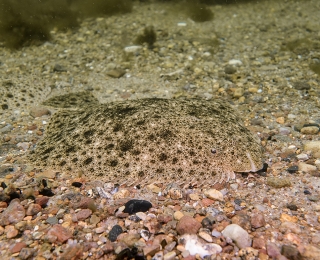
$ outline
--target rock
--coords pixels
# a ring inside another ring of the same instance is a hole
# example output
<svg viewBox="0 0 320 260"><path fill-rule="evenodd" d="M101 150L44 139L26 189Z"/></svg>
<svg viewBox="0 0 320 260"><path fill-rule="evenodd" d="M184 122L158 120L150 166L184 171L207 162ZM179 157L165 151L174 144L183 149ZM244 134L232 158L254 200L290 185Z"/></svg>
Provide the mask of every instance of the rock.
<svg viewBox="0 0 320 260"><path fill-rule="evenodd" d="M184 215L181 211L177 211L175 212L174 212L173 216L175 220L180 220Z"/></svg>
<svg viewBox="0 0 320 260"><path fill-rule="evenodd" d="M77 209L81 208L82 209L91 209L93 212L95 208L96 208L94 200L91 198L80 195L81 196L75 196L71 201L73 209Z"/></svg>
<svg viewBox="0 0 320 260"><path fill-rule="evenodd" d="M317 171L317 167L313 165L302 162L299 162L298 167L299 170L306 173L309 173Z"/></svg>
<svg viewBox="0 0 320 260"><path fill-rule="evenodd" d="M35 203L40 205L42 208L46 207L47 204L50 198L46 196L41 196L43 197L39 197L35 199Z"/></svg>
<svg viewBox="0 0 320 260"><path fill-rule="evenodd" d="M39 213L42 209L40 205L39 204L35 204L33 203L31 204L30 204L26 212L26 215L29 216L33 216Z"/></svg>
<svg viewBox="0 0 320 260"><path fill-rule="evenodd" d="M207 242L212 243L213 241L212 236L211 235L207 233L202 231L203 232L199 232L199 236Z"/></svg>
<svg viewBox="0 0 320 260"><path fill-rule="evenodd" d="M62 243L66 241L70 238L72 237L72 233L69 230L58 224L57 224L50 228L47 234L48 238L49 241L53 243L56 241Z"/></svg>
<svg viewBox="0 0 320 260"><path fill-rule="evenodd" d="M240 227L239 225L235 224L229 224L222 232L223 236L231 238L234 242L240 249L248 247L250 247L252 242L250 237L247 231Z"/></svg>
<svg viewBox="0 0 320 260"><path fill-rule="evenodd" d="M76 213L76 216L79 222L79 220L84 220L91 216L92 215L92 211L89 209L82 209Z"/></svg>
<svg viewBox="0 0 320 260"><path fill-rule="evenodd" d="M199 255L202 259L206 256L214 255L219 253L223 250L222 249L219 245L212 243L205 243L201 240L195 235L193 234L194 235L185 234L179 238L179 244L182 244L184 247L184 249L189 251L190 255Z"/></svg>
<svg viewBox="0 0 320 260"><path fill-rule="evenodd" d="M293 83L293 87L298 90L308 90L312 87L306 82L298 81Z"/></svg>
<svg viewBox="0 0 320 260"><path fill-rule="evenodd" d="M303 153L299 154L296 156L298 160L303 161L305 161L309 159L309 156L307 154Z"/></svg>
<svg viewBox="0 0 320 260"><path fill-rule="evenodd" d="M26 243L22 242L18 242L16 243L9 248L10 252L13 254L19 252L24 248L26 247Z"/></svg>
<svg viewBox="0 0 320 260"><path fill-rule="evenodd" d="M320 152L320 141L309 141L311 142L306 142L304 145L304 151L311 151L313 153Z"/></svg>
<svg viewBox="0 0 320 260"><path fill-rule="evenodd" d="M30 113L31 116L35 118L38 117L44 116L45 115L49 115L51 114L50 110L44 107L40 107L39 106L31 108Z"/></svg>
<svg viewBox="0 0 320 260"><path fill-rule="evenodd" d="M302 257L300 253L296 247L288 245L283 245L281 249L281 254L287 258L287 259L298 260L302 260Z"/></svg>
<svg viewBox="0 0 320 260"><path fill-rule="evenodd" d="M23 260L31 259L34 254L36 251L35 249L31 248L22 248L19 254L20 259Z"/></svg>
<svg viewBox="0 0 320 260"><path fill-rule="evenodd" d="M239 214L235 215L232 219L232 224L236 224L240 226L244 229L249 230L251 229L250 217L246 214Z"/></svg>
<svg viewBox="0 0 320 260"><path fill-rule="evenodd" d="M108 235L108 237L111 242L115 242L117 239L117 238L123 231L121 227L122 226L116 225L114 226L113 226Z"/></svg>
<svg viewBox="0 0 320 260"><path fill-rule="evenodd" d="M47 223L53 225L58 224L58 218L55 216L51 217L48 217L46 220Z"/></svg>
<svg viewBox="0 0 320 260"><path fill-rule="evenodd" d="M259 255L259 251L251 247L246 247L248 248L244 248L240 250L239 251L238 255L242 258L240 259L257 259L258 255Z"/></svg>
<svg viewBox="0 0 320 260"><path fill-rule="evenodd" d="M262 238L253 238L252 247L256 249L265 249L266 247L266 243L264 239Z"/></svg>
<svg viewBox="0 0 320 260"><path fill-rule="evenodd" d="M125 205L125 209L123 211L124 213L133 214L139 212L145 212L149 210L152 206L153 205L149 202L145 200L134 200L136 199L128 201Z"/></svg>
<svg viewBox="0 0 320 260"><path fill-rule="evenodd" d="M205 190L204 193L204 195L208 197L210 199L221 201L225 200L223 198L223 194L219 191L215 189L208 189L210 190Z"/></svg>
<svg viewBox="0 0 320 260"><path fill-rule="evenodd" d="M147 246L143 248L143 252L144 256L154 256L156 252L158 252L160 249L160 245L149 245L151 246Z"/></svg>
<svg viewBox="0 0 320 260"><path fill-rule="evenodd" d="M230 65L227 65L224 70L226 74L233 74L237 72L237 70L234 66Z"/></svg>
<svg viewBox="0 0 320 260"><path fill-rule="evenodd" d="M242 88L236 88L234 91L233 96L234 98L238 98L242 97L244 93L244 89Z"/></svg>
<svg viewBox="0 0 320 260"><path fill-rule="evenodd" d="M316 135L319 131L319 127L315 126L306 126L308 127L304 127L299 131L303 134L310 135Z"/></svg>
<svg viewBox="0 0 320 260"><path fill-rule="evenodd" d="M201 227L201 224L193 218L190 216L183 216L179 221L176 227L177 232L181 235L186 234L196 234Z"/></svg>
<svg viewBox="0 0 320 260"><path fill-rule="evenodd" d="M63 251L63 252L59 258L60 259L82 259L83 249L81 245L79 244L70 244L72 245L68 245Z"/></svg>
<svg viewBox="0 0 320 260"><path fill-rule="evenodd" d="M261 213L256 213L252 215L251 220L251 224L253 228L259 228L265 226L266 222L265 221L264 215Z"/></svg>
<svg viewBox="0 0 320 260"><path fill-rule="evenodd" d="M125 70L119 69L112 69L114 70L107 71L106 74L111 77L114 78L119 78L121 77L126 73Z"/></svg>
<svg viewBox="0 0 320 260"><path fill-rule="evenodd" d="M290 174L296 173L298 170L298 166L296 165L292 165L294 166L290 166L287 170Z"/></svg>
<svg viewBox="0 0 320 260"><path fill-rule="evenodd" d="M267 180L267 184L272 187L277 188L289 187L291 186L291 182L289 178L282 178L272 177L268 177Z"/></svg>
<svg viewBox="0 0 320 260"><path fill-rule="evenodd" d="M144 221L147 217L147 215L143 212L137 212L136 215L138 218Z"/></svg>
<svg viewBox="0 0 320 260"><path fill-rule="evenodd" d="M18 231L15 227L11 225L7 225L5 228L6 237L9 239L13 238L17 236L19 232Z"/></svg>
<svg viewBox="0 0 320 260"><path fill-rule="evenodd" d="M176 252L175 251L171 251L171 252L166 253L163 258L163 260L174 260L176 256Z"/></svg>
<svg viewBox="0 0 320 260"><path fill-rule="evenodd" d="M161 192L161 188L155 185L155 184L151 184L146 187L154 193L158 193Z"/></svg>
<svg viewBox="0 0 320 260"><path fill-rule="evenodd" d="M3 226L11 224L15 224L21 221L22 221L25 216L25 211L24 207L20 204L20 200L19 199L15 199L11 201L8 207L4 210L0 216L0 225Z"/></svg>
<svg viewBox="0 0 320 260"><path fill-rule="evenodd" d="M275 259L281 255L279 248L276 245L276 244L270 242L268 243L267 244L267 252L268 256L272 258L273 259Z"/></svg>
<svg viewBox="0 0 320 260"><path fill-rule="evenodd" d="M319 259L320 252L320 248L312 245L306 245L305 248L304 252L302 254L305 259L307 259L314 260Z"/></svg>

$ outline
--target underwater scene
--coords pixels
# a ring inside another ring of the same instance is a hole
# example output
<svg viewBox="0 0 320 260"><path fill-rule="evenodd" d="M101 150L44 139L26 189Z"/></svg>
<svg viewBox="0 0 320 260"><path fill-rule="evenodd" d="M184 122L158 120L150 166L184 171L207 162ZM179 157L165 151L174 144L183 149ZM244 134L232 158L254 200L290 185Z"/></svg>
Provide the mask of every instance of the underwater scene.
<svg viewBox="0 0 320 260"><path fill-rule="evenodd" d="M320 0L49 0L0 0L0 259L146 259L150 260L239 259L253 260L257 259L320 259Z"/></svg>

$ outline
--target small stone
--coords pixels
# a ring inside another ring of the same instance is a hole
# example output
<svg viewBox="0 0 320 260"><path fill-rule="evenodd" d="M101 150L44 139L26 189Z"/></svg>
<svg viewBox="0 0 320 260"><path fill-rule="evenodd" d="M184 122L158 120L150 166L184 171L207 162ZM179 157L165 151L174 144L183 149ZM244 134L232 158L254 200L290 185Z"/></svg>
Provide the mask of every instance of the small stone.
<svg viewBox="0 0 320 260"><path fill-rule="evenodd" d="M120 199L126 198L130 196L130 192L126 189L121 189L120 191L116 192L113 196L113 197L115 200Z"/></svg>
<svg viewBox="0 0 320 260"><path fill-rule="evenodd" d="M269 242L267 245L267 252L268 256L272 258L273 259L277 259L277 257L281 255L280 251L276 244Z"/></svg>
<svg viewBox="0 0 320 260"><path fill-rule="evenodd" d="M107 71L106 74L111 77L114 78L119 78L121 77L126 73L125 70L119 69L112 69L114 70Z"/></svg>
<svg viewBox="0 0 320 260"><path fill-rule="evenodd" d="M57 241L62 243L66 241L70 238L72 237L72 233L69 230L58 224L57 224L50 228L47 234L49 241L53 243L53 242Z"/></svg>
<svg viewBox="0 0 320 260"><path fill-rule="evenodd" d="M95 232L98 234L100 234L104 232L105 231L105 227L99 227L95 229Z"/></svg>
<svg viewBox="0 0 320 260"><path fill-rule="evenodd" d="M42 209L40 205L39 204L35 204L33 203L31 204L30 204L26 212L26 215L29 216L33 216L39 213Z"/></svg>
<svg viewBox="0 0 320 260"><path fill-rule="evenodd" d="M214 242L213 241L212 236L211 235L207 233L202 231L203 232L199 232L199 236L206 241L210 243Z"/></svg>
<svg viewBox="0 0 320 260"><path fill-rule="evenodd" d="M193 218L190 216L183 216L179 221L176 227L177 232L181 235L186 234L196 234L201 227L201 224Z"/></svg>
<svg viewBox="0 0 320 260"><path fill-rule="evenodd" d="M255 213L251 218L251 224L253 228L259 228L265 226L266 222L265 221L264 215L261 213Z"/></svg>
<svg viewBox="0 0 320 260"><path fill-rule="evenodd" d="M262 238L253 238L252 247L256 249L264 249L266 247L266 243L264 239Z"/></svg>
<svg viewBox="0 0 320 260"><path fill-rule="evenodd" d="M96 225L97 224L100 222L100 217L96 216L97 215L92 215L90 218L90 224Z"/></svg>
<svg viewBox="0 0 320 260"><path fill-rule="evenodd" d="M134 200L136 199L128 201L125 205L125 209L123 211L124 213L133 214L139 212L145 212L149 210L152 206L153 205L149 202L145 200Z"/></svg>
<svg viewBox="0 0 320 260"><path fill-rule="evenodd" d="M89 209L81 209L81 210L76 213L76 214L78 221L80 220L84 220L91 216L92 215L92 211Z"/></svg>
<svg viewBox="0 0 320 260"><path fill-rule="evenodd" d="M292 203L289 203L285 206L289 209L295 211L299 210L298 209L297 205Z"/></svg>
<svg viewBox="0 0 320 260"><path fill-rule="evenodd" d="M176 252L175 251L171 251L171 252L166 253L163 258L163 260L171 260L175 259L176 255Z"/></svg>
<svg viewBox="0 0 320 260"><path fill-rule="evenodd" d="M18 231L15 227L11 225L7 225L5 228L6 237L9 238L7 239L13 238L17 236L19 232Z"/></svg>
<svg viewBox="0 0 320 260"><path fill-rule="evenodd" d="M136 215L138 218L144 221L147 217L147 215L143 212L137 212Z"/></svg>
<svg viewBox="0 0 320 260"><path fill-rule="evenodd" d="M291 216L285 213L282 213L280 217L280 221L282 222L286 222L287 221L296 223L298 220L299 219L295 216Z"/></svg>
<svg viewBox="0 0 320 260"><path fill-rule="evenodd" d="M174 212L173 216L175 220L180 220L184 215L181 211L177 211L175 212Z"/></svg>
<svg viewBox="0 0 320 260"><path fill-rule="evenodd" d="M46 196L41 196L43 197L39 197L35 199L35 203L40 205L42 208L46 207L47 204L50 198Z"/></svg>
<svg viewBox="0 0 320 260"><path fill-rule="evenodd" d="M26 247L26 243L22 242L18 242L16 243L12 246L10 248L10 252L13 254L19 252L24 248Z"/></svg>
<svg viewBox="0 0 320 260"><path fill-rule="evenodd" d="M311 142L306 142L304 145L304 151L312 151L310 152L315 153L320 152L320 141L309 141Z"/></svg>
<svg viewBox="0 0 320 260"><path fill-rule="evenodd" d="M302 257L300 253L296 247L288 245L283 245L281 249L281 254L287 258L288 259L300 260L300 259L302 260Z"/></svg>
<svg viewBox="0 0 320 260"><path fill-rule="evenodd" d="M303 153L301 154L299 154L296 156L298 160L303 161L305 161L309 159L309 156L307 154Z"/></svg>
<svg viewBox="0 0 320 260"><path fill-rule="evenodd" d="M318 259L318 258L320 254L320 248L312 245L307 245L306 244L305 249L303 253L303 257L306 259Z"/></svg>
<svg viewBox="0 0 320 260"><path fill-rule="evenodd" d="M161 192L161 188L155 185L155 184L151 184L147 186L148 189L154 193L155 193L159 194L157 193Z"/></svg>
<svg viewBox="0 0 320 260"><path fill-rule="evenodd" d="M316 135L319 131L319 127L315 126L306 126L308 127L304 127L299 131L303 134L310 135Z"/></svg>
<svg viewBox="0 0 320 260"><path fill-rule="evenodd" d="M54 217L48 217L46 220L47 223L53 225L58 224L58 220L56 216L52 216Z"/></svg>
<svg viewBox="0 0 320 260"><path fill-rule="evenodd" d="M243 228L236 224L229 224L222 232L223 236L231 238L234 242L240 249L248 247L250 247L252 242L250 237L247 231L243 229Z"/></svg>
<svg viewBox="0 0 320 260"><path fill-rule="evenodd" d="M242 248L241 251L240 249L238 254L241 258L242 259L257 259L258 255L259 255L259 251L251 247L246 247L248 248Z"/></svg>
<svg viewBox="0 0 320 260"><path fill-rule="evenodd" d="M236 224L243 228L243 229L250 230L251 228L251 224L249 215L245 214L239 214L235 215L232 219L232 224Z"/></svg>
<svg viewBox="0 0 320 260"><path fill-rule="evenodd" d="M227 65L224 70L226 74L233 74L237 72L237 70L234 66L230 65Z"/></svg>
<svg viewBox="0 0 320 260"><path fill-rule="evenodd" d="M290 174L296 173L298 170L298 166L296 165L292 165L294 166L290 166L287 170Z"/></svg>
<svg viewBox="0 0 320 260"><path fill-rule="evenodd" d="M267 184L272 187L277 188L289 187L291 186L291 182L289 178L282 178L272 177L268 177L267 180Z"/></svg>
<svg viewBox="0 0 320 260"><path fill-rule="evenodd" d="M8 207L4 210L0 216L0 225L3 226L11 224L15 224L21 221L22 221L25 216L25 211L24 207L20 204L20 200L19 199L15 199L11 201Z"/></svg>
<svg viewBox="0 0 320 260"><path fill-rule="evenodd" d="M313 165L308 164L303 162L299 162L298 167L300 172L301 171L307 173L309 173L317 171L317 167Z"/></svg>
<svg viewBox="0 0 320 260"><path fill-rule="evenodd" d="M26 260L32 258L32 257L34 254L36 250L32 248L22 248L19 254L19 258L22 260Z"/></svg>
<svg viewBox="0 0 320 260"><path fill-rule="evenodd" d="M30 113L31 116L35 118L38 117L44 116L45 115L49 115L51 114L50 110L44 107L37 107L39 106L31 108Z"/></svg>
<svg viewBox="0 0 320 260"><path fill-rule="evenodd" d="M146 256L151 256L151 257L155 255L160 249L160 245L149 245L151 246L147 246L143 248L143 254Z"/></svg>
<svg viewBox="0 0 320 260"><path fill-rule="evenodd" d="M113 226L108 235L108 237L111 242L115 242L117 239L117 238L123 231L121 227L122 226L116 225L114 226Z"/></svg>
<svg viewBox="0 0 320 260"><path fill-rule="evenodd" d="M198 194L190 193L192 194L189 194L190 199L196 201L198 201L200 198Z"/></svg>
<svg viewBox="0 0 320 260"><path fill-rule="evenodd" d="M221 201L225 200L223 198L223 194L219 191L215 189L208 189L210 190L205 190L204 193L204 195L211 199Z"/></svg>
<svg viewBox="0 0 320 260"><path fill-rule="evenodd" d="M244 89L242 88L236 88L234 91L233 96L234 98L238 98L242 97L244 93Z"/></svg>
<svg viewBox="0 0 320 260"><path fill-rule="evenodd" d="M308 90L312 87L306 82L298 81L293 83L293 87L298 90Z"/></svg>
<svg viewBox="0 0 320 260"><path fill-rule="evenodd" d="M276 117L276 122L280 124L284 124L285 122L285 118L283 117L278 117L277 119Z"/></svg>

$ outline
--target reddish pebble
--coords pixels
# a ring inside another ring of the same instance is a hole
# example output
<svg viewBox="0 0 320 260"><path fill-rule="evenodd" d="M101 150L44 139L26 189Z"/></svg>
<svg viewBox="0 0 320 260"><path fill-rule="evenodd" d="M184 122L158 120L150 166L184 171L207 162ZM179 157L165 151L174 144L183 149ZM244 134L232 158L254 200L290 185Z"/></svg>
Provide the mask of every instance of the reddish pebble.
<svg viewBox="0 0 320 260"><path fill-rule="evenodd" d="M89 209L81 209L80 211L76 213L76 216L79 222L79 220L84 220L86 219L92 215L92 211Z"/></svg>
<svg viewBox="0 0 320 260"><path fill-rule="evenodd" d="M207 207L213 204L214 202L214 200L207 198L205 198L201 200L202 205L205 207Z"/></svg>
<svg viewBox="0 0 320 260"><path fill-rule="evenodd" d="M48 201L49 201L49 197L45 196L40 197L36 198L35 203L38 204L43 208L46 206Z"/></svg>
<svg viewBox="0 0 320 260"><path fill-rule="evenodd" d="M55 240L62 243L66 241L67 240L72 237L72 233L69 230L58 224L56 224L49 230L47 234L49 238L50 242L55 242Z"/></svg>
<svg viewBox="0 0 320 260"><path fill-rule="evenodd" d="M266 248L266 244L264 239L260 238L253 238L253 240L252 247L256 249L264 249Z"/></svg>
<svg viewBox="0 0 320 260"><path fill-rule="evenodd" d="M33 216L39 213L41 210L42 209L40 205L38 204L32 204L34 203L30 204L26 212L26 215L29 216Z"/></svg>
<svg viewBox="0 0 320 260"><path fill-rule="evenodd" d="M253 228L259 228L265 226L266 222L265 223L264 215L261 213L255 213L251 218L251 224Z"/></svg>
<svg viewBox="0 0 320 260"><path fill-rule="evenodd" d="M23 242L18 242L16 243L10 247L10 252L13 254L21 251L21 249L26 247L26 244Z"/></svg>
<svg viewBox="0 0 320 260"><path fill-rule="evenodd" d="M196 234L201 227L201 225L200 223L190 216L183 216L179 221L176 228L177 232L181 235L186 234Z"/></svg>
<svg viewBox="0 0 320 260"><path fill-rule="evenodd" d="M11 201L9 205L0 215L0 225L3 226L11 224L15 224L21 221L22 221L25 216L25 211L24 207L20 204L20 200L19 199L15 199Z"/></svg>
<svg viewBox="0 0 320 260"><path fill-rule="evenodd" d="M16 237L18 235L18 231L14 226L10 225L9 225L5 227L5 230L6 236L8 239Z"/></svg>

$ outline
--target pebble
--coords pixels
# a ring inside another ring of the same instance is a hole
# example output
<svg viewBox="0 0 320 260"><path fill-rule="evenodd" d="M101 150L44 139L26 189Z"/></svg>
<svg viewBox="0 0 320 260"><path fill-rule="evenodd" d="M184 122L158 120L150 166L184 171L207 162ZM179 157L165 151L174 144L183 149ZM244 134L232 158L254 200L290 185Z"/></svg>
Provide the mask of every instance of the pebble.
<svg viewBox="0 0 320 260"><path fill-rule="evenodd" d="M121 77L126 73L125 70L119 69L112 69L114 70L107 71L106 74L111 77L114 78L119 78Z"/></svg>
<svg viewBox="0 0 320 260"><path fill-rule="evenodd" d="M199 236L206 241L210 243L214 242L213 241L212 237L208 233L201 231L200 233L199 231Z"/></svg>
<svg viewBox="0 0 320 260"><path fill-rule="evenodd" d="M289 187L291 186L291 182L289 178L285 178L269 177L267 179L267 185L272 186L270 187L278 188Z"/></svg>
<svg viewBox="0 0 320 260"><path fill-rule="evenodd" d="M290 166L287 170L288 172L292 174L297 172L299 169L297 165L292 165L294 166Z"/></svg>
<svg viewBox="0 0 320 260"><path fill-rule="evenodd" d="M229 224L222 232L223 236L231 238L234 242L240 249L248 247L250 247L252 242L250 237L247 231L243 229L243 228L236 224Z"/></svg>
<svg viewBox="0 0 320 260"><path fill-rule="evenodd" d="M233 96L234 98L238 98L242 97L244 93L244 89L242 88L236 88L234 91Z"/></svg>
<svg viewBox="0 0 320 260"><path fill-rule="evenodd" d="M56 224L50 228L47 234L48 240L53 243L56 241L62 243L66 241L70 238L72 237L72 233L69 230L62 226L58 224Z"/></svg>
<svg viewBox="0 0 320 260"><path fill-rule="evenodd" d="M288 259L302 259L302 257L300 253L296 247L289 245L283 245L281 248L281 254L287 258Z"/></svg>
<svg viewBox="0 0 320 260"><path fill-rule="evenodd" d="M320 248L312 245L307 245L306 244L305 249L303 253L303 257L306 259L318 259L318 258L320 254Z"/></svg>
<svg viewBox="0 0 320 260"><path fill-rule="evenodd" d="M32 258L32 257L36 251L35 249L31 248L22 248L19 254L19 258L22 260L26 260Z"/></svg>
<svg viewBox="0 0 320 260"><path fill-rule="evenodd" d="M317 135L315 134L319 133L319 127L315 126L306 126L308 127L304 127L299 131L303 134L310 135Z"/></svg>
<svg viewBox="0 0 320 260"><path fill-rule="evenodd" d="M15 227L11 225L7 225L5 228L6 237L9 238L7 239L13 238L17 236L19 232L18 231Z"/></svg>
<svg viewBox="0 0 320 260"><path fill-rule="evenodd" d="M174 251L172 251L167 253L163 256L163 260L171 260L175 259L176 255L176 252Z"/></svg>
<svg viewBox="0 0 320 260"><path fill-rule="evenodd" d="M49 115L51 114L50 110L44 107L36 106L38 107L32 107L30 110L30 115L35 118L38 117L44 116L45 115Z"/></svg>
<svg viewBox="0 0 320 260"><path fill-rule="evenodd" d="M304 173L308 173L312 172L317 171L317 167L313 165L302 162L300 162L299 161L298 166L299 171L306 172Z"/></svg>
<svg viewBox="0 0 320 260"><path fill-rule="evenodd" d="M225 200L223 198L223 194L219 191L215 189L208 189L210 190L205 190L204 193L204 195L211 199L221 201Z"/></svg>
<svg viewBox="0 0 320 260"><path fill-rule="evenodd" d="M130 200L125 204L125 208L123 211L124 213L133 214L139 212L145 212L149 210L152 206L152 205L149 201L143 200Z"/></svg>
<svg viewBox="0 0 320 260"><path fill-rule="evenodd" d="M89 209L82 209L76 213L76 216L79 222L79 220L84 220L91 216L92 215L92 211Z"/></svg>
<svg viewBox="0 0 320 260"><path fill-rule="evenodd" d="M39 213L42 209L40 205L39 204L35 204L33 203L31 204L30 204L26 212L26 215L29 216L33 216Z"/></svg>
<svg viewBox="0 0 320 260"><path fill-rule="evenodd" d="M146 220L147 216L144 212L138 212L137 211L136 216L143 221Z"/></svg>
<svg viewBox="0 0 320 260"><path fill-rule="evenodd" d="M299 154L296 156L298 160L303 161L305 161L309 159L309 156L307 154L303 153Z"/></svg>
<svg viewBox="0 0 320 260"><path fill-rule="evenodd" d="M181 211L177 211L175 212L174 212L173 216L175 220L180 220L184 215Z"/></svg>
<svg viewBox="0 0 320 260"><path fill-rule="evenodd" d="M25 242L18 242L14 244L9 248L11 249L9 249L12 254L20 252L21 250L27 246Z"/></svg>
<svg viewBox="0 0 320 260"><path fill-rule="evenodd" d="M58 220L56 216L52 216L54 217L48 217L46 220L47 223L53 225L58 224Z"/></svg>
<svg viewBox="0 0 320 260"><path fill-rule="evenodd" d="M263 214L261 213L256 213L252 215L251 220L251 226L254 228L259 228L265 226L266 222Z"/></svg>
<svg viewBox="0 0 320 260"><path fill-rule="evenodd" d="M304 151L312 151L310 152L315 153L320 152L320 141L309 141L311 142L306 142L304 145Z"/></svg>
<svg viewBox="0 0 320 260"><path fill-rule="evenodd" d="M118 239L117 238L123 231L120 225L117 225L113 226L108 235L108 237L111 242L114 242Z"/></svg>
<svg viewBox="0 0 320 260"><path fill-rule="evenodd" d="M276 244L275 244L271 242L270 242L268 243L267 244L267 248L266 246L268 256L272 258L273 259L275 259L281 255L280 251Z"/></svg>
<svg viewBox="0 0 320 260"><path fill-rule="evenodd" d="M183 216L179 221L176 227L177 232L181 235L186 234L196 234L201 227L201 224L192 217L190 216Z"/></svg>
<svg viewBox="0 0 320 260"><path fill-rule="evenodd" d="M2 226L11 224L15 224L21 221L22 221L25 216L25 210L23 206L20 203L19 199L15 199L11 201L8 207L4 210L0 216L0 225Z"/></svg>
<svg viewBox="0 0 320 260"><path fill-rule="evenodd" d="M188 250L190 255L198 255L202 258L209 255L214 255L221 252L222 250L221 246L213 243L205 243L201 240L195 235L194 235L184 234L186 235L181 236L179 240L179 244L182 244L185 250Z"/></svg>
<svg viewBox="0 0 320 260"><path fill-rule="evenodd" d="M233 74L237 72L237 70L234 66L230 65L227 65L224 70L226 74Z"/></svg>

